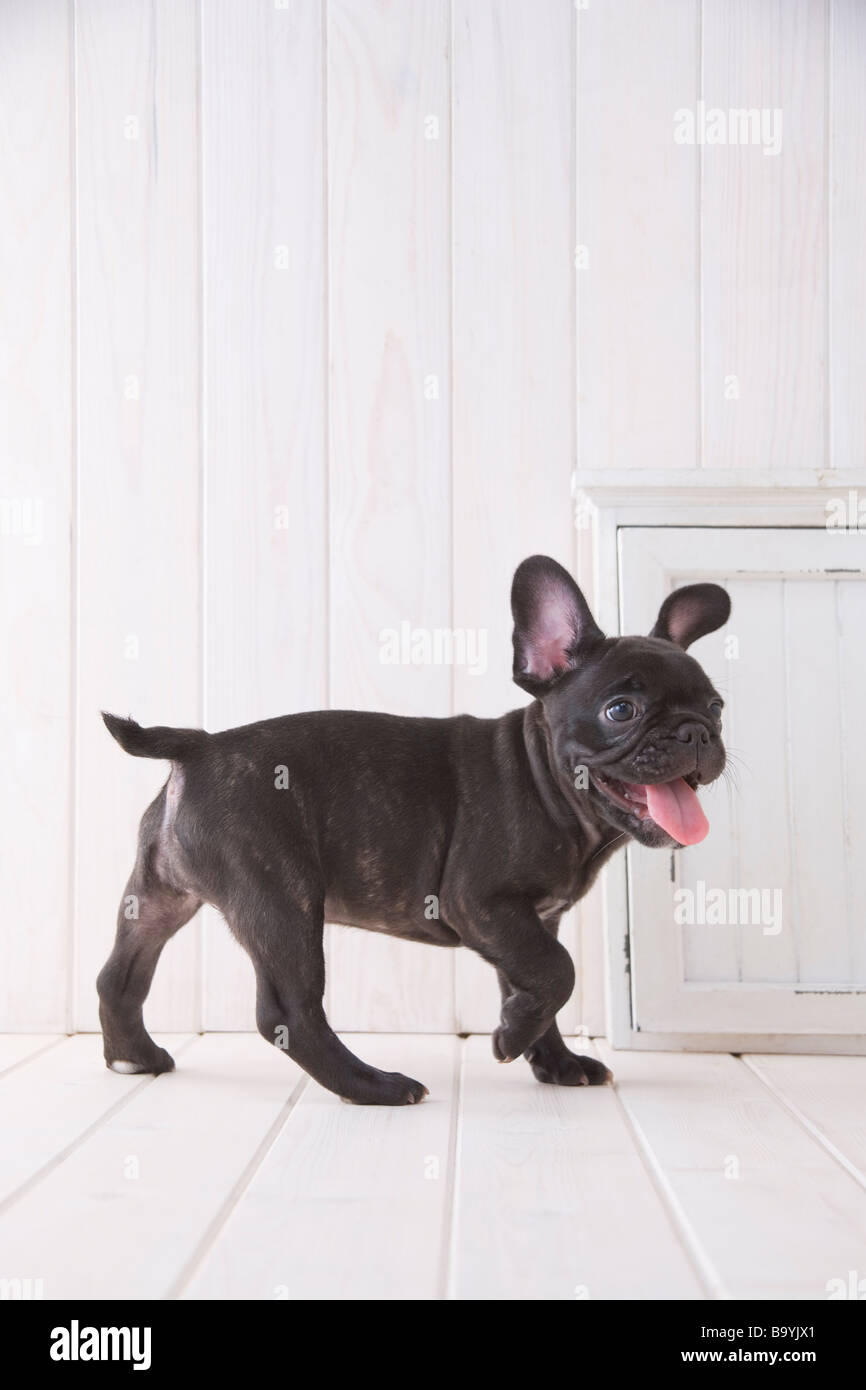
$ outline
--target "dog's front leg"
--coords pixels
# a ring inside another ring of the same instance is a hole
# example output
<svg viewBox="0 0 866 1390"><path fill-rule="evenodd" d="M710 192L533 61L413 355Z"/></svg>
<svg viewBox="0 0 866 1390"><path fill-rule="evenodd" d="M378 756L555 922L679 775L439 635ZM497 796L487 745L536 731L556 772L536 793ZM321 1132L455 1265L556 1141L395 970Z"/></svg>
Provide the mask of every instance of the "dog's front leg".
<svg viewBox="0 0 866 1390"><path fill-rule="evenodd" d="M537 1080L545 1083L572 1086L601 1085L613 1079L612 1073L603 1063L594 1058L574 1053L567 1047L555 1019L547 1029L524 1053ZM503 1003L515 992L513 985L507 980L502 971L497 970Z"/></svg>
<svg viewBox="0 0 866 1390"><path fill-rule="evenodd" d="M575 980L574 967L568 952L544 926L531 906L522 902L507 899L475 907L471 920L461 932L463 943L496 967L503 990L502 1021L492 1036L494 1054L501 1061L510 1061L524 1053L555 1025L555 1016L571 996Z"/></svg>

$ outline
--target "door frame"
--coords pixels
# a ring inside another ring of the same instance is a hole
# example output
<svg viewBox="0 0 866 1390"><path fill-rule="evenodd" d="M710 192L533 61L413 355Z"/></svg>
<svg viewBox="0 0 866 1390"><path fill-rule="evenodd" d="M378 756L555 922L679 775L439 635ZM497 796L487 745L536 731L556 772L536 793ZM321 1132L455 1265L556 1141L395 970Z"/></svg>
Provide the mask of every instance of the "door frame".
<svg viewBox="0 0 866 1390"><path fill-rule="evenodd" d="M826 524L828 501L866 488L866 476L862 471L742 472L631 469L610 471L575 470L572 479L576 540L576 573L589 594L601 628L611 634L620 634L619 532L623 527L820 528ZM821 1053L866 1055L866 1035L769 1033L668 1033L637 1029L633 1021L630 958L629 880L626 856L615 856L602 872L600 889L604 947L604 992L607 1035L612 1047L637 1050Z"/></svg>

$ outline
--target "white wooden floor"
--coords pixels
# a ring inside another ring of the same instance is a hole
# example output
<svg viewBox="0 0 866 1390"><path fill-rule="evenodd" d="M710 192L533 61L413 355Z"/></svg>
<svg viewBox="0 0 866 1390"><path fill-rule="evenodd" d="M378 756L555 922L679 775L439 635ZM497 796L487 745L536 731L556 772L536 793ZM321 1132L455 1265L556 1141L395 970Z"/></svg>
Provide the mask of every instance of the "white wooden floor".
<svg viewBox="0 0 866 1390"><path fill-rule="evenodd" d="M417 1108L381 1109L342 1105L254 1034L161 1037L177 1058L177 1072L160 1078L115 1075L103 1067L99 1037L0 1037L0 1279L40 1280L44 1298L699 1299L719 1297L820 1299L866 1274L866 1058L611 1053L602 1042L595 1046L617 1073L616 1087L574 1090L538 1085L526 1064L497 1065L486 1037L362 1035L349 1044L373 1064L404 1071L429 1085L430 1098Z"/></svg>

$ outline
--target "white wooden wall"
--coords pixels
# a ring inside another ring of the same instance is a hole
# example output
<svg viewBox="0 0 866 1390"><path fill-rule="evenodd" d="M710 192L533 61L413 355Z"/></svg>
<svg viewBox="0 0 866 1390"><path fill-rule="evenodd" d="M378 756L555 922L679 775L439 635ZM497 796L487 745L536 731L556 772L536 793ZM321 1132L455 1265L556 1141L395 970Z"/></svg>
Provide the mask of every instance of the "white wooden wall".
<svg viewBox="0 0 866 1390"><path fill-rule="evenodd" d="M573 469L822 470L862 466L866 449L866 259L866 6L856 0L491 0L6 0L0 11L0 503L0 595L6 644L0 687L7 753L2 788L0 1027L41 1030L96 1025L93 979L109 948L140 812L161 783L163 768L125 757L101 728L100 707L156 722L219 727L327 704L407 712L496 714L523 699L510 682L508 586L515 563L536 549L582 567L569 496ZM496 995L491 973L471 959L331 928L330 1010L338 1026L460 1030L490 1026ZM251 1027L251 969L220 923L205 916L168 946L147 1015L153 1028ZM782 108L783 149L684 147L673 142L675 110L706 104ZM425 628L482 628L488 633L488 670L381 665L378 632L406 620ZM585 980L563 1022L599 1024L598 947L592 908L565 932Z"/></svg>

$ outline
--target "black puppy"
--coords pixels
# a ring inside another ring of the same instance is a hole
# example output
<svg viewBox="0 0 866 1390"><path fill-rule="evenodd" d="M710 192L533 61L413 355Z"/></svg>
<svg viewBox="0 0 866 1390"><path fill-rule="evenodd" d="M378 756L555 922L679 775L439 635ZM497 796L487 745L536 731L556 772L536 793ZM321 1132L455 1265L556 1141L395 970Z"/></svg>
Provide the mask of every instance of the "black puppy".
<svg viewBox="0 0 866 1390"><path fill-rule="evenodd" d="M504 1002L492 1049L501 1062L525 1054L538 1080L569 1085L597 1084L609 1078L605 1066L567 1050L554 1019L574 988L574 965L556 936L560 915L587 891L605 860L629 836L650 847L695 843L708 829L694 789L719 777L726 760L719 729L723 702L686 646L726 622L731 607L725 590L708 583L681 588L666 598L650 637L605 638L569 573L548 557L534 556L519 565L512 587L514 680L536 699L498 719L405 717L340 711L297 714L222 732L153 727L103 714L108 730L129 754L172 760L172 773L141 821L137 860L121 903L115 946L97 981L106 1063L118 1071L160 1073L174 1063L146 1032L141 1012L163 944L207 901L217 906L252 959L257 979L257 1028L325 1086L351 1102L396 1105L422 1100L427 1088L408 1077L371 1068L353 1055L334 1034L323 1013L325 919L441 946L469 946L496 968Z"/></svg>

